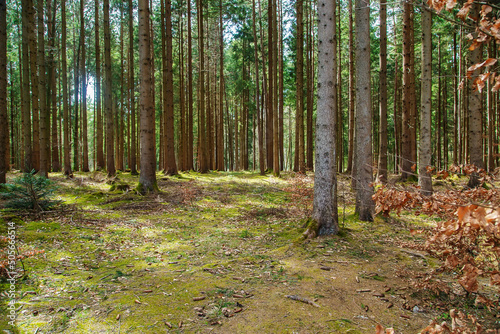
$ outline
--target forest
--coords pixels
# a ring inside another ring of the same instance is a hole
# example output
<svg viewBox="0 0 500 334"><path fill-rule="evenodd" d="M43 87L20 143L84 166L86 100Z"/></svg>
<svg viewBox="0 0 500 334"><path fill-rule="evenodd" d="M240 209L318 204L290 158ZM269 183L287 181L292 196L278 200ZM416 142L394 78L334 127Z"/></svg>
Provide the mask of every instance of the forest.
<svg viewBox="0 0 500 334"><path fill-rule="evenodd" d="M166 333L498 333L500 329L500 115L497 46L500 41L500 8L495 1L463 0L396 1L342 0L217 0L0 0L0 315L0 327L8 333Z"/></svg>

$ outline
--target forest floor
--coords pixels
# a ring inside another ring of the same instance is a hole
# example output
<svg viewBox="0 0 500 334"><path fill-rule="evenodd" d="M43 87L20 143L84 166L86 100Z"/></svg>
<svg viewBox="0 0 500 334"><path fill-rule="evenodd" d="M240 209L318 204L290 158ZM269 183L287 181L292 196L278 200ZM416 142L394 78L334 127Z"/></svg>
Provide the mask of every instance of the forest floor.
<svg viewBox="0 0 500 334"><path fill-rule="evenodd" d="M449 309L457 305L483 319L495 320L495 315L473 307L473 300L416 290L409 284L422 273L440 264L418 249L425 239L410 234L410 229L430 228L437 222L434 218L407 213L389 218L376 217L373 223L359 222L354 213L354 201L347 176L339 177L339 216L341 234L301 242L304 225L312 207L312 177L289 173L280 178L244 172L198 174L194 172L168 177L158 174L159 193L142 196L133 192L139 177L120 172L111 185L104 173L76 173L72 180L57 173L49 175L58 185L57 198L65 202L59 209L36 216L22 215L1 211L0 235L7 235L6 222L15 222L18 248L44 250L43 254L24 259L25 277L16 283L18 296L16 328L9 327L5 316L0 317L0 328L21 333L359 333L374 333L376 324L394 328L396 333L417 333L433 319L449 320ZM0 314L7 314L7 298L2 298ZM9 287L4 281L0 286L4 290ZM9 180L21 174L8 174ZM301 301L286 296L298 296Z"/></svg>

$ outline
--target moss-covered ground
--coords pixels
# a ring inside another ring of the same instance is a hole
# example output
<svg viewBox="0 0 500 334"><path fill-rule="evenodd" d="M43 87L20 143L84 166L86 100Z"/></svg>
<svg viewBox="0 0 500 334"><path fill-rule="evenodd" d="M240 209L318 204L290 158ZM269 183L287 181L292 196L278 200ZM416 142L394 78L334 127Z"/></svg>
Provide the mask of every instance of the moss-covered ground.
<svg viewBox="0 0 500 334"><path fill-rule="evenodd" d="M419 251L404 252L406 246L423 241L410 235L409 228L433 223L432 219L410 216L394 219L377 218L372 224L356 220L347 178L339 181L339 219L342 231L339 235L298 242L311 209L312 178L286 174L281 178L246 172L200 174L193 172L168 177L158 174L159 192L142 196L134 192L139 177L120 172L111 183L102 172L76 174L72 180L52 173L49 177L59 185L57 196L65 204L56 210L35 216L2 211L0 235L6 235L8 222L16 224L17 248L45 250L44 254L24 259L25 275L16 281L16 327L9 326L7 317L1 316L0 328L16 333L343 333L373 333L377 322L400 333L416 333L440 313L440 298L420 297L410 290L403 272L420 270L434 265L432 259L411 255ZM4 292L0 312L6 316L8 299ZM293 294L311 302L307 303L287 298ZM3 291L10 287L5 280L1 286Z"/></svg>

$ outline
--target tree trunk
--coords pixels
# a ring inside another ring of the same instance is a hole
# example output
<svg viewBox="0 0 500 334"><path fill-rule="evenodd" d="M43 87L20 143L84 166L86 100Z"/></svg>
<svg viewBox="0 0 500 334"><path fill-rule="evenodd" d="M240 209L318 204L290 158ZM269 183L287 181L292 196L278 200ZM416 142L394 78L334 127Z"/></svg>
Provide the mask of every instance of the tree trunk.
<svg viewBox="0 0 500 334"><path fill-rule="evenodd" d="M421 17L422 19L422 67L421 101L420 124L419 160L418 162L419 168L419 185L423 194L427 196L432 195L432 178L427 169L431 164L432 153L431 146L431 132L432 82L432 20L432 14L429 9L425 6L422 11Z"/></svg>
<svg viewBox="0 0 500 334"><path fill-rule="evenodd" d="M411 37L412 37L413 5L406 1L403 6L403 103L402 126L402 177L404 181L412 175L412 167L415 163L412 156L412 128L413 118L412 120L414 106L412 92L414 88L411 83L415 81L411 77L414 72L412 68L414 65L412 62L412 50L414 47L414 42Z"/></svg>
<svg viewBox="0 0 500 334"><path fill-rule="evenodd" d="M370 13L369 0L356 0L356 66L356 138L355 152L356 158L356 210L359 214L360 221L373 221L373 216L374 206L372 198L373 190L371 183L373 182L372 159L372 141L371 137L372 117L370 90L371 79L370 78Z"/></svg>
<svg viewBox="0 0 500 334"><path fill-rule="evenodd" d="M354 30L353 21L352 4L352 0L349 0L348 7L349 5L349 109L348 114L349 112L348 149L348 155L347 168L346 172L350 174L353 170L354 137L355 121L355 106L354 65L354 38L353 34Z"/></svg>
<svg viewBox="0 0 500 334"><path fill-rule="evenodd" d="M482 116L481 109L482 101L481 94L474 85L474 82L480 73L480 69L473 72L473 73L469 82L469 93L468 116L468 151L470 159L470 163L478 168L484 168L482 141ZM479 46L470 52L470 65L480 63L482 55L482 46ZM480 185L479 175L476 173L472 173L468 182L468 186L472 188ZM476 17L479 12L479 4L474 4L469 15L472 17Z"/></svg>
<svg viewBox="0 0 500 334"><path fill-rule="evenodd" d="M114 122L112 102L112 83L111 60L111 34L110 29L109 6L109 0L104 0L103 6L104 22L104 42L105 46L104 55L105 79L104 86L104 102L106 118L106 159L108 176L112 176L116 175L114 149Z"/></svg>
<svg viewBox="0 0 500 334"><path fill-rule="evenodd" d="M64 162L64 173L67 177L72 175L70 152L70 130L69 107L68 92L67 67L66 44L67 37L66 16L66 0L61 0L62 31L61 42L62 42L61 49L62 74L63 106L63 120L64 118L63 126L63 130Z"/></svg>
<svg viewBox="0 0 500 334"><path fill-rule="evenodd" d="M52 149L51 162L53 172L60 172L59 154L58 119L59 119L57 109L57 96L56 73L56 63L54 55L55 53L55 43L56 27L55 23L56 13L56 4L53 5L52 0L47 0L47 12L48 18L47 22L48 36L48 41L50 49L48 59L48 65L49 81L48 86L49 92L47 95L49 100L47 104L48 112L52 116L51 129L51 145Z"/></svg>
<svg viewBox="0 0 500 334"><path fill-rule="evenodd" d="M80 29L81 47L82 52L81 61L80 74L82 78L82 93L81 91L82 99L82 109L81 113L82 121L82 129L81 127L82 135L82 172L89 172L89 163L88 158L89 154L88 149L88 137L87 114L87 82L86 63L85 32L84 4L84 0L81 0L80 3L81 31Z"/></svg>
<svg viewBox="0 0 500 334"><path fill-rule="evenodd" d="M50 115L47 106L46 95L47 97L46 88L46 79L45 48L44 33L45 35L44 12L44 0L38 0L37 4L38 6L38 50L37 54L38 74L38 83L39 99L40 121L39 125L40 151L39 153L40 157L40 176L47 178L50 168Z"/></svg>
<svg viewBox="0 0 500 334"><path fill-rule="evenodd" d="M96 145L95 143L96 151L96 166L97 170L101 170L105 168L104 156L103 147L103 126L102 122L101 99L101 58L100 53L99 12L100 2L99 0L95 0L95 48L96 66L95 89L95 100L96 118L95 122L96 130Z"/></svg>
<svg viewBox="0 0 500 334"><path fill-rule="evenodd" d="M295 169L301 173L305 173L304 131L304 102L303 91L304 91L303 84L303 45L304 43L303 38L304 34L303 23L303 0L298 0L296 3L296 21L297 25L296 38L297 47L296 66L296 135L298 139L296 142L295 153L297 157L298 166Z"/></svg>
<svg viewBox="0 0 500 334"><path fill-rule="evenodd" d="M32 171L33 167L32 138L31 106L30 93L30 79L29 38L31 26L30 21L30 0L22 0L22 60L23 64L22 69L23 73L22 78L22 91L21 93L22 97L21 102L22 114L22 125L23 139L24 159L23 168L24 172L28 173ZM66 31L63 28L63 37ZM64 46L65 41L63 43Z"/></svg>
<svg viewBox="0 0 500 334"><path fill-rule="evenodd" d="M313 18L311 4L308 2L306 7L307 11L306 56L306 84L307 88L306 99L306 149L306 168L311 171L314 169L313 152L313 102L314 82L313 55Z"/></svg>
<svg viewBox="0 0 500 334"><path fill-rule="evenodd" d="M224 26L222 10L222 0L219 0L219 19L220 29L219 42L220 64L219 62L220 70L219 68L220 76L220 83L218 119L217 152L217 170L222 171L225 169L224 166L224 121L223 114L224 106L223 99L225 94L224 65L224 41L223 37L224 33ZM254 20L254 39L255 37L255 18ZM253 12L255 9L254 0L253 1Z"/></svg>
<svg viewBox="0 0 500 334"><path fill-rule="evenodd" d="M318 91L316 133L316 143L314 191L313 212L312 216L314 223L306 232L306 237L313 237L317 235L326 235L335 234L339 232L337 206L336 153L336 124L334 123L337 105L335 92L336 70L336 53L335 44L336 32L335 1L318 0L318 38L319 42L318 51Z"/></svg>
<svg viewBox="0 0 500 334"><path fill-rule="evenodd" d="M137 131L136 120L137 118L135 110L135 93L134 60L134 44L133 25L134 21L133 10L133 5L132 0L129 0L128 4L129 16L129 78L128 80L130 96L130 125L131 129L130 134L130 142L131 140L130 149L130 157L129 166L133 175L137 174L137 135L136 137Z"/></svg>
<svg viewBox="0 0 500 334"><path fill-rule="evenodd" d="M380 98L379 103L379 111L380 115L379 124L379 141L378 164L378 173L377 177L380 182L384 184L387 182L388 167L387 158L387 148L388 144L387 123L387 5L385 0L380 0L380 73L379 78L380 82L379 89Z"/></svg>
<svg viewBox="0 0 500 334"><path fill-rule="evenodd" d="M173 86L173 58L172 35L171 10L171 0L162 0L162 25L161 29L164 49L162 50L163 72L163 102L164 124L164 143L165 147L164 152L164 173L168 175L173 175L177 174L177 166L175 158L174 125L174 106L173 101L174 97Z"/></svg>
<svg viewBox="0 0 500 334"><path fill-rule="evenodd" d="M8 150L9 140L8 118L7 107L7 39L6 8L6 0L0 0L0 184L6 183L6 174L9 168Z"/></svg>
<svg viewBox="0 0 500 334"><path fill-rule="evenodd" d="M151 57L150 46L151 48L149 17L149 5L148 0L139 0L139 45L140 67L140 140L141 147L140 152L141 169L138 188L139 192L144 193L157 190L156 175L155 129L155 111L152 96Z"/></svg>
<svg viewBox="0 0 500 334"><path fill-rule="evenodd" d="M188 96L188 104L187 127L187 137L188 141L187 146L187 169L190 170L194 169L193 159L194 155L194 150L193 146L194 140L194 128L193 130L194 122L193 99L193 75L192 52L192 39L191 16L191 0L187 0L188 24L188 62L187 66L188 84L187 90Z"/></svg>

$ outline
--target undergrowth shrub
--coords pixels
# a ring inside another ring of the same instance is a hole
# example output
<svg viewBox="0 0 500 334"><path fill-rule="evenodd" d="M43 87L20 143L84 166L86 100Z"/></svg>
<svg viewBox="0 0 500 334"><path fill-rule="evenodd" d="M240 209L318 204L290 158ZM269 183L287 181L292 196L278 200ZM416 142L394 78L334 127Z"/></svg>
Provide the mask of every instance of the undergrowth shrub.
<svg viewBox="0 0 500 334"><path fill-rule="evenodd" d="M0 187L0 199L6 200L5 207L15 210L39 212L50 210L62 202L58 200L54 200L54 193L57 188L54 182L42 177L36 175L32 172L30 173L26 173L21 176L14 179L12 184L5 184Z"/></svg>
<svg viewBox="0 0 500 334"><path fill-rule="evenodd" d="M373 196L376 206L376 212L387 216L392 212L399 213L403 210L413 210L417 213L424 213L430 216L436 216L442 219L432 231L427 231L427 238L424 248L429 254L442 261L441 267L429 273L422 279L414 284L415 288L451 293L451 289L442 286L442 281L437 278L441 272L447 272L452 274L469 298L474 298L476 306L485 306L491 311L499 308L498 302L491 292L486 291L484 285L479 283L480 278L489 280L490 286L496 288L497 296L500 292L500 189L495 187L490 177L482 170L473 170L455 167L451 168L449 172L439 172L438 177L446 179L450 174L462 171L466 173L475 172L483 177L482 182L489 182L491 186L460 190L452 189L436 192L431 196L424 196L420 194L418 186L402 189L384 186L379 189ZM446 325L435 322L428 327L423 333L447 333ZM451 316L455 323L466 322L461 312L454 311ZM448 333L463 333L458 330L460 326L453 324L452 328ZM479 326L474 319L468 319L473 326ZM411 230L412 234L425 232Z"/></svg>

